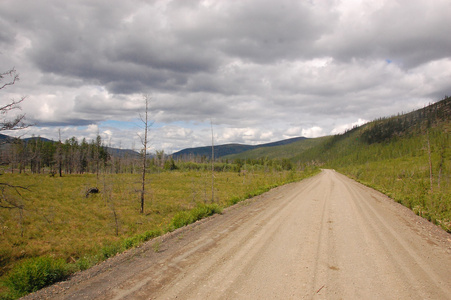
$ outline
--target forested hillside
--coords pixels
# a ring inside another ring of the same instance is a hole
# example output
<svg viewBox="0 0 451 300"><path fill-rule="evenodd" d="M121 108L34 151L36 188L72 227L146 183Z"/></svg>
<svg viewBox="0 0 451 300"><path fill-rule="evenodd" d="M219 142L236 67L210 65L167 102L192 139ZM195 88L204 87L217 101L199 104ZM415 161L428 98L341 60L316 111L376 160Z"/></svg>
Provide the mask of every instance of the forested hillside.
<svg viewBox="0 0 451 300"><path fill-rule="evenodd" d="M397 201L410 208L420 215L441 226L446 230L451 232L451 141L450 136L451 98L447 97L442 100L424 108L410 113L379 119L348 131L343 134L329 137L317 146L301 152L291 159L301 163L310 163L336 169L360 181L385 193Z"/></svg>
<svg viewBox="0 0 451 300"><path fill-rule="evenodd" d="M322 142L329 137L321 137L323 138L305 139L299 140L295 142L289 144L279 145L271 147L260 147L237 154L224 156L223 159L227 159L231 160L238 159L257 159L262 158L273 159L290 158L300 153L301 152L316 146L322 143Z"/></svg>
<svg viewBox="0 0 451 300"><path fill-rule="evenodd" d="M296 137L275 142L256 145L234 144L217 145L213 146L215 158L221 158L225 156L231 156L235 155L241 158L238 154L254 150L258 150L271 149L285 145L290 145L294 143L298 143L308 139L304 137ZM205 147L188 148L177 152L171 156L175 159L179 159L188 160L198 157L196 158L210 159L212 155L212 146L203 146ZM268 150L269 153L273 153L275 151ZM277 156L272 158L278 158Z"/></svg>
<svg viewBox="0 0 451 300"><path fill-rule="evenodd" d="M342 134L301 141L288 145L264 149L257 149L226 157L236 159L256 159L269 158L290 159L293 165L300 166L312 165L335 169L385 193L397 201L410 208L420 215L441 226L446 230L451 232L451 141L450 137L451 97L445 97L444 99L421 109L408 113L381 118L347 131Z"/></svg>

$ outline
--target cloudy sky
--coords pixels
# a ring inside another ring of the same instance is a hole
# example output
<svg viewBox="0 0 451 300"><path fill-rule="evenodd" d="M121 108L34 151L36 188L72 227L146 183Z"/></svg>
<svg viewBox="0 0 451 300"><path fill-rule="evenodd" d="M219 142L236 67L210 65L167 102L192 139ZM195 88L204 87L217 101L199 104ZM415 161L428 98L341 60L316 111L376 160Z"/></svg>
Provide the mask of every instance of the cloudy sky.
<svg viewBox="0 0 451 300"><path fill-rule="evenodd" d="M26 96L21 110L34 125L21 134L57 139L59 129L63 140L72 137L92 139L99 133L108 145L124 148L141 147L138 134L142 132L142 124L139 119L144 110L143 94L151 97L150 113L153 124L151 131L151 150L162 149L169 153L185 148L211 144L211 123L214 131L215 144L236 143L258 144L299 136L314 137L338 133L351 126L380 117L417 109L451 94L451 0L233 0L178 1L108 0L0 0L0 73L15 67L20 75L20 82L0 91L0 104Z"/></svg>

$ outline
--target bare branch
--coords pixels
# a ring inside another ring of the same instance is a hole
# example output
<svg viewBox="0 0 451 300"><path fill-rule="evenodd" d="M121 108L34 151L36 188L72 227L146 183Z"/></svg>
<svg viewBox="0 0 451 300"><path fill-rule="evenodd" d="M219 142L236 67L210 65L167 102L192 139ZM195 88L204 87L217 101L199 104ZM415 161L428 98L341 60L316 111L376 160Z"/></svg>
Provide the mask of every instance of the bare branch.
<svg viewBox="0 0 451 300"><path fill-rule="evenodd" d="M19 114L13 118L9 119L5 117L0 120L0 131L15 130L19 130L24 129L32 125L24 122L25 118L25 114ZM14 68L6 72L0 74L0 91L8 86L14 85L19 79L19 75ZM27 97L23 97L18 100L13 99L7 104L0 107L0 115L6 116L11 110L21 109L20 105ZM2 83L6 77L9 77L9 81Z"/></svg>
<svg viewBox="0 0 451 300"><path fill-rule="evenodd" d="M23 97L19 100L11 100L11 102L9 104L5 105L2 107L0 107L0 113L5 114L9 111L12 110L17 109L21 109L20 105L18 105L26 99L26 97Z"/></svg>
<svg viewBox="0 0 451 300"><path fill-rule="evenodd" d="M6 183L0 182L0 189L2 190L6 187L14 189L19 195L21 195L19 191L20 190L25 190L30 191L29 188L22 186L17 185L13 185Z"/></svg>
<svg viewBox="0 0 451 300"><path fill-rule="evenodd" d="M0 74L0 90L5 88L5 87L13 85L18 81L19 81L19 73L18 75L14 67L12 69ZM3 81L5 77L9 77L11 78L10 81L6 82L1 85L2 80Z"/></svg>
<svg viewBox="0 0 451 300"><path fill-rule="evenodd" d="M0 124L0 131L13 130L19 130L27 128L33 125L29 124L28 124L23 121L25 119L25 115L23 114L19 115L17 115L14 119L10 120L3 120Z"/></svg>
<svg viewBox="0 0 451 300"><path fill-rule="evenodd" d="M4 183L0 182L0 189L1 193L0 202L0 208L11 209L24 209L24 205L20 203L18 203L9 197L6 192L7 189L11 189L15 191L20 197L22 197L21 190L30 190L26 187L25 187L17 185L13 185L6 183Z"/></svg>

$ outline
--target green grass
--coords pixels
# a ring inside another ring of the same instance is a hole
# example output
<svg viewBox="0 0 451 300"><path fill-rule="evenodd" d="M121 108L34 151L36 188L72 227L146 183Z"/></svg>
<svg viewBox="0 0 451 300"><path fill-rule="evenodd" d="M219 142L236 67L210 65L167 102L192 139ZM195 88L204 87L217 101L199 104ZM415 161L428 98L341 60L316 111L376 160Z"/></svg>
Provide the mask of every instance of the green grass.
<svg viewBox="0 0 451 300"><path fill-rule="evenodd" d="M398 202L413 210L417 214L440 226L446 231L451 232L451 128L449 120L450 104L449 100L415 112L376 121L348 131L344 134L326 137L317 145L302 151L290 160L337 170L359 181L384 193Z"/></svg>
<svg viewBox="0 0 451 300"><path fill-rule="evenodd" d="M410 134L400 138L396 137L382 143L375 143L370 145L360 142L358 132L352 133L349 138L339 141L331 148L330 152L334 152L338 156L330 158L326 165L339 171L359 181L384 193L398 202L411 209L419 215L440 226L446 231L451 232L451 156L449 125L444 125L427 129L427 134L423 131Z"/></svg>
<svg viewBox="0 0 451 300"><path fill-rule="evenodd" d="M174 230L181 227L185 226L212 215L218 213L222 213L222 208L215 204L202 204L200 203L195 207L189 211L183 211L177 212L171 221L170 226L170 230Z"/></svg>
<svg viewBox="0 0 451 300"><path fill-rule="evenodd" d="M44 287L65 279L71 273L70 266L62 259L55 259L51 257L46 256L29 259L24 261L20 264L13 268L9 275L4 282L5 286L9 288L9 292L2 297L6 298L17 298L38 290Z"/></svg>
<svg viewBox="0 0 451 300"><path fill-rule="evenodd" d="M31 259L50 256L58 262L62 261L68 264L68 269L72 272L85 269L101 261L140 244L164 233L186 225L215 213L220 213L223 208L266 191L273 187L313 175L318 169L307 169L303 172L289 171L274 171L247 165L246 172L215 172L214 199L211 199L211 173L207 171L174 171L151 174L147 176L147 189L144 215L140 213L140 175L122 174L102 175L98 178L94 175L67 175L60 178L42 174L2 174L3 182L24 186L29 189L21 191L20 195L10 191L8 197L18 203L24 205L24 209L0 209L0 265L4 283L9 281L8 276L16 268L28 268L21 265ZM86 198L85 191L90 187L98 187L101 193L91 195ZM0 292L7 296L7 288L2 288Z"/></svg>
<svg viewBox="0 0 451 300"><path fill-rule="evenodd" d="M403 157L401 158L366 163L359 165L350 165L346 167L340 167L338 170L363 183L384 193L391 198L407 207L411 209L417 214L440 226L446 231L451 232L451 204L450 181L449 175L447 176L442 175L440 185L438 185L438 171L435 172L431 189L428 162L427 158L423 157ZM446 166L447 168L451 167L448 162Z"/></svg>

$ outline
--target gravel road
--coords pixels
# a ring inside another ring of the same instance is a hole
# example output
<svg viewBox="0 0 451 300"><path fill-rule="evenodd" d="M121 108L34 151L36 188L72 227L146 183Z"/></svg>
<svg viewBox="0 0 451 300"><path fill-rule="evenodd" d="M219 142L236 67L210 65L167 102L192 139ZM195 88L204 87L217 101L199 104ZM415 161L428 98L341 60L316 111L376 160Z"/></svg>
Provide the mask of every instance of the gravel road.
<svg viewBox="0 0 451 300"><path fill-rule="evenodd" d="M324 170L321 174L303 181L277 188L265 194L243 202L228 209L224 213L185 227L152 241L141 247L117 256L87 271L78 273L68 280L28 296L27 299L231 299L451 299L451 236L385 196L352 180L332 170Z"/></svg>

